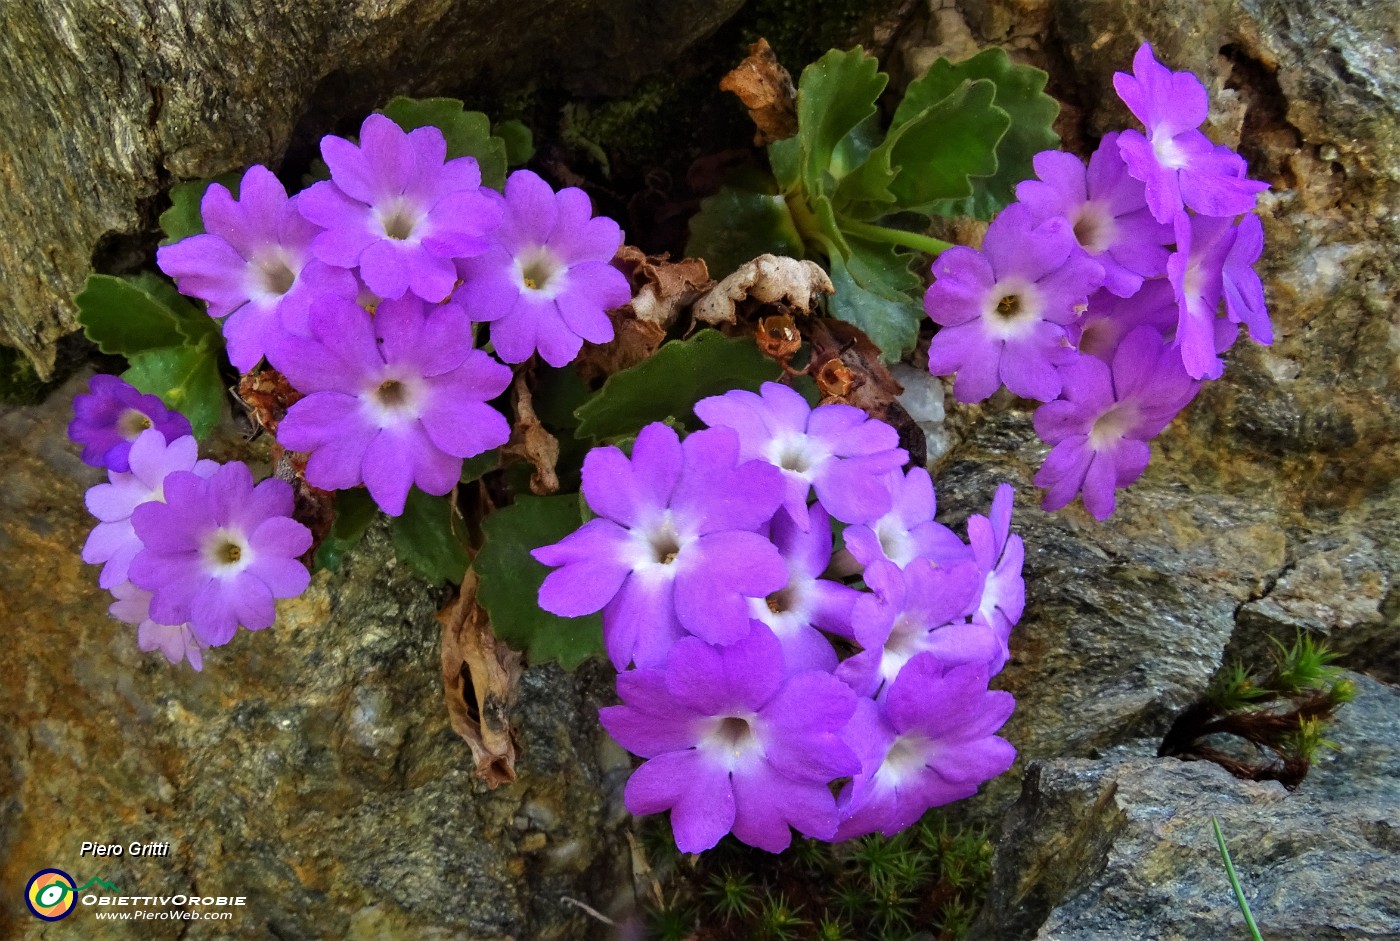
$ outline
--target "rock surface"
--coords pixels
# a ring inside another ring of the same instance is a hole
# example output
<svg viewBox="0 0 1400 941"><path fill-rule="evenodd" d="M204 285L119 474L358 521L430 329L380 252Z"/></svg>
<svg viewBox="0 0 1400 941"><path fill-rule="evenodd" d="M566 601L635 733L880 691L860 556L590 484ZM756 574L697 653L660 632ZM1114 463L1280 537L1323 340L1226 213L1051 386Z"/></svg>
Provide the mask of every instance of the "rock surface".
<svg viewBox="0 0 1400 941"><path fill-rule="evenodd" d="M0 670L0 826L0 937L381 939L587 938L594 923L560 898L567 895L607 909L625 852L616 791L631 764L598 727L595 710L611 687L610 673L537 668L526 671L514 720L520 747L517 783L491 791L473 777L470 750L449 728L439 674L437 607L444 595L395 562L386 534L372 532L339 574L320 573L303 597L280 604L278 625L209 653L202 674L137 651L132 628L104 616L108 598L77 554L91 525L81 494L102 475L79 461L63 435L77 381L40 407L0 414L0 448L12 456L0 498L0 619L10 630L9 650ZM248 903L230 922L101 922L80 910L62 935L25 913L21 890L32 873L53 865L84 881L99 875L129 895L246 895ZM81 859L81 842L170 842L170 858Z"/></svg>
<svg viewBox="0 0 1400 941"><path fill-rule="evenodd" d="M213 4L160 0L14 0L5 7L5 29L0 38L0 114L7 132L0 148L0 227L26 236L0 242L0 343L18 346L45 371L53 365L55 341L74 328L72 299L95 261L120 267L138 262L148 248L166 188L177 181L206 178L260 161L276 165L291 143L307 149L321 135L360 118L396 94L430 95L466 86L515 90L539 80L582 94L620 94L643 76L663 69L691 43L718 27L744 0L652 4L637 0L532 0L523 4L497 0L305 0L238 0Z"/></svg>

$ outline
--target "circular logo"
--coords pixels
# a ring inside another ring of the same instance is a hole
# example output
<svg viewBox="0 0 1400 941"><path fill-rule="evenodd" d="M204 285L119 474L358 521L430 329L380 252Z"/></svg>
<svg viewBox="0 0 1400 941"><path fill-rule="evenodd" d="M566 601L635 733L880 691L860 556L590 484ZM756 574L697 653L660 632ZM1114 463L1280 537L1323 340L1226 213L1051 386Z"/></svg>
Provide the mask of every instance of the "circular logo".
<svg viewBox="0 0 1400 941"><path fill-rule="evenodd" d="M75 882L69 874L57 869L45 869L33 874L26 887L25 900L28 908L35 917L47 921L58 921L69 915L77 904Z"/></svg>

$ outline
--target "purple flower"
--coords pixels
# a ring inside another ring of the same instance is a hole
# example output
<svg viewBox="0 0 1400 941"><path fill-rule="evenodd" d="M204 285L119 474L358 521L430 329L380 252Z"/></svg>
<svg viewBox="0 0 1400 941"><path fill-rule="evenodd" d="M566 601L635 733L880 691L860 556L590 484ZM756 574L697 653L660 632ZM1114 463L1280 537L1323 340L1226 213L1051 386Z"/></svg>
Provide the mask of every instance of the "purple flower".
<svg viewBox="0 0 1400 941"><path fill-rule="evenodd" d="M82 460L90 465L120 472L130 471L128 455L137 437L146 429L156 428L168 442L193 433L188 420L178 412L167 409L157 396L141 393L117 376L98 374L91 378L88 393L76 395L73 402L74 418L68 427L68 438L83 446Z"/></svg>
<svg viewBox="0 0 1400 941"><path fill-rule="evenodd" d="M463 313L451 305L428 308L414 295L382 302L373 316L349 300L328 297L311 309L310 338L287 338L273 354L272 361L306 397L294 404L278 426L277 440L289 450L311 452L306 468L307 481L325 490L347 489L363 482L378 505L389 515L400 516L412 484L435 496L448 493L460 478L462 460L506 443L511 432L506 419L486 403L507 389L511 371L472 346L471 327Z"/></svg>
<svg viewBox="0 0 1400 941"><path fill-rule="evenodd" d="M204 647L194 635L187 624L170 625L160 624L150 619L149 606L152 593L129 582L124 582L110 589L116 601L109 607L109 613L115 618L126 623L138 626L137 647L144 652L159 650L172 665L187 660L195 671L202 671L202 652Z"/></svg>
<svg viewBox="0 0 1400 941"><path fill-rule="evenodd" d="M833 518L849 523L867 522L888 511L891 497L880 478L907 462L907 452L898 447L898 433L890 426L851 406L835 404L811 408L801 394L786 386L764 382L759 393L737 390L700 400L694 407L695 414L712 427L727 427L738 433L741 460L762 460L780 469L785 477L783 506L800 527L807 523L806 504L811 490Z"/></svg>
<svg viewBox="0 0 1400 941"><path fill-rule="evenodd" d="M95 485L86 492L85 503L90 513L99 520L83 547L82 559L89 564L105 564L98 578L101 588L111 589L127 580L130 563L143 546L130 521L134 510L144 503L164 500L164 484L169 474L179 471L192 471L203 478L212 475L219 466L215 461L197 459L197 445L194 438L187 435L168 442L159 429L151 428L140 433L129 450L129 472L109 471L109 483Z"/></svg>
<svg viewBox="0 0 1400 941"><path fill-rule="evenodd" d="M1010 521L1015 494L1010 484L1002 484L997 489L989 516L974 514L968 520L969 539L978 569L984 577L981 596L973 618L992 627L1003 642L1008 641L1012 630L1025 609L1025 585L1021 574L1024 558L1024 543L1020 536L1010 534ZM998 671L1002 664L998 663L991 668Z"/></svg>
<svg viewBox="0 0 1400 941"><path fill-rule="evenodd" d="M918 559L903 570L888 562L876 561L865 571L865 580L874 593L864 595L856 604L852 617L855 639L863 650L840 664L835 673L860 696L883 696L905 665L918 653L933 652L946 664L979 663L989 670L998 669L1006 661L1005 642L986 624L967 622L967 617L976 609L983 576L972 561L944 569Z"/></svg>
<svg viewBox="0 0 1400 941"><path fill-rule="evenodd" d="M632 661L647 668L664 662L674 642L687 631L713 643L732 643L750 632L750 599L763 599L787 585L788 573L778 549L756 530L768 523L781 500L782 484L779 472L760 462L740 463L738 439L728 428L697 432L680 441L674 429L657 422L644 427L635 440L630 461L617 447L596 447L586 456L582 471L582 493L598 516L558 543L533 550L534 558L547 566L562 566L546 578L538 594L541 608L568 618L603 610L604 639L609 656L619 670Z"/></svg>
<svg viewBox="0 0 1400 941"><path fill-rule="evenodd" d="M1272 327L1265 308L1261 281L1252 266L1262 251L1262 225L1256 216L1247 215L1238 227L1226 219L1200 216L1190 217L1182 214L1176 222L1177 251L1168 259L1168 273L1179 311L1176 338L1186 370L1194 379L1219 378L1225 366L1218 354L1230 346L1238 334L1237 323L1246 323L1253 339L1266 345L1272 342ZM1218 318L1221 299L1225 299L1227 319Z"/></svg>
<svg viewBox="0 0 1400 941"><path fill-rule="evenodd" d="M829 517L819 503L810 506L810 516L805 527L793 521L785 509L777 512L772 521L770 537L787 563L788 581L783 588L765 598L754 598L749 601L752 617L768 626L781 642L788 671L819 670L829 672L837 666L837 655L832 645L820 631L826 631L845 637L851 637L851 612L861 593L845 585L820 578L830 562L832 551L832 532Z"/></svg>
<svg viewBox="0 0 1400 941"><path fill-rule="evenodd" d="M441 302L453 291L457 278L454 260L485 252L502 215L497 201L481 191L479 166L472 156L446 160L446 144L442 132L432 125L406 132L384 115L371 114L362 125L360 147L336 136L323 137L320 150L331 172L331 180L315 184L299 196L299 207L306 218L325 229L312 240L311 250L321 261L344 268L357 268L366 285L378 296L392 300L410 292L429 302Z"/></svg>
<svg viewBox="0 0 1400 941"><path fill-rule="evenodd" d="M1121 340L1137 326L1151 326L1169 340L1175 335L1179 318L1179 308L1170 283L1166 278L1147 280L1138 292L1129 298L1116 297L1103 289L1092 294L1084 318L1074 327L1080 352L1110 363Z"/></svg>
<svg viewBox="0 0 1400 941"><path fill-rule="evenodd" d="M1129 175L1118 150L1116 133L1107 134L1089 160L1088 171L1077 156L1059 151L1046 151L1036 155L1033 163L1039 179L1022 182L1016 188L1017 199L1029 208L1038 223L1059 216L1068 220L1079 246L1104 268L1104 288L1119 296L1128 297L1135 293L1146 278L1163 276L1173 232L1170 226L1156 221L1147 207L1143 184Z"/></svg>
<svg viewBox="0 0 1400 941"><path fill-rule="evenodd" d="M1118 140L1119 150L1130 174L1145 184L1147 202L1156 221L1170 224L1185 205L1203 215L1231 217L1253 210L1257 193L1268 188L1268 184L1246 179L1244 160L1227 148L1214 146L1198 128L1208 115L1208 99L1203 83L1192 73L1171 71L1156 60L1150 44L1144 43L1135 54L1133 74L1115 73L1114 86L1120 98L1147 128L1147 136L1135 130L1123 131Z"/></svg>
<svg viewBox="0 0 1400 941"><path fill-rule="evenodd" d="M891 494L891 509L868 524L851 525L844 532L845 547L863 567L883 558L902 568L916 559L925 559L941 566L951 566L971 558L967 545L951 530L934 520L936 501L932 480L926 468L914 467L906 473L892 471L882 479Z"/></svg>
<svg viewBox="0 0 1400 941"><path fill-rule="evenodd" d="M617 688L624 705L600 709L601 724L624 747L648 760L634 772L624 793L628 810L637 815L669 811L678 849L691 854L711 848L729 831L742 842L776 853L789 847L791 826L809 837L828 839L837 827L836 807L827 783L856 771L859 763L840 735L855 709L855 696L829 674L813 671L786 676L778 642L766 628L757 624L748 636L724 648L715 648L694 637L678 640L664 670L642 669L620 674Z"/></svg>
<svg viewBox="0 0 1400 941"><path fill-rule="evenodd" d="M833 839L843 840L878 831L890 836L916 822L927 809L974 795L981 783L1007 771L1015 760L1015 748L995 734L1014 710L1014 699L1009 693L987 690L987 668L974 664L948 667L933 654L923 653L910 660L893 683L883 705L861 701L847 733L861 757L861 771L842 790L837 800L842 822Z"/></svg>
<svg viewBox="0 0 1400 941"><path fill-rule="evenodd" d="M309 245L320 229L303 218L277 178L264 166L253 166L244 174L237 201L223 185L213 184L206 191L200 207L206 232L157 249L157 262L184 294L207 301L210 316L227 319L223 327L231 362L241 371L250 371L284 333L303 333L308 307L313 299L325 293L354 294L352 275L311 258Z"/></svg>
<svg viewBox="0 0 1400 941"><path fill-rule="evenodd" d="M1082 490L1085 507L1099 520L1107 518L1115 507L1114 489L1128 486L1144 472L1151 454L1147 441L1160 432L1196 393L1200 386L1187 375L1176 353L1165 345L1158 331L1146 326L1135 329L1120 344L1110 365L1087 355L1065 370L1065 398L1040 407L1033 421L1040 437L1054 446L1034 479L1037 486L1049 488L1042 505L1047 511L1064 507Z"/></svg>
<svg viewBox="0 0 1400 941"><path fill-rule="evenodd" d="M959 245L944 251L932 265L936 280L925 295L925 310L943 328L934 335L929 353L929 370L936 375L957 374L953 392L960 402L973 403L987 399L1002 383L1016 395L1047 401L1057 397L1062 386L1057 367L1072 362L1076 354L1067 342L1065 325L1072 323L1104 276L1102 266L1080 251L1069 221L1057 217L1037 224L1029 208L1015 203L1004 210L988 228L982 253Z"/></svg>
<svg viewBox="0 0 1400 941"><path fill-rule="evenodd" d="M556 193L534 172L519 169L508 178L504 195L504 219L485 254L459 262L458 269L464 282L454 296L474 321L491 323L491 341L498 355L507 363L523 362L538 350L546 363L562 367L577 357L583 341L602 344L613 339L614 331L606 310L626 304L632 295L627 278L610 264L624 237L617 223L606 217L593 217L590 200L582 190L570 186Z"/></svg>
<svg viewBox="0 0 1400 941"><path fill-rule="evenodd" d="M176 625L187 622L197 641L207 647L227 644L240 624L250 631L270 627L276 616L274 599L295 597L308 586L310 574L297 558L309 548L313 537L307 527L292 519L293 493L288 483L271 477L254 487L250 471L242 462L222 465L207 480L189 472L173 472L165 480L165 502L144 503L132 513L132 522L145 547L130 564L131 582L153 593L148 614L156 623Z"/></svg>

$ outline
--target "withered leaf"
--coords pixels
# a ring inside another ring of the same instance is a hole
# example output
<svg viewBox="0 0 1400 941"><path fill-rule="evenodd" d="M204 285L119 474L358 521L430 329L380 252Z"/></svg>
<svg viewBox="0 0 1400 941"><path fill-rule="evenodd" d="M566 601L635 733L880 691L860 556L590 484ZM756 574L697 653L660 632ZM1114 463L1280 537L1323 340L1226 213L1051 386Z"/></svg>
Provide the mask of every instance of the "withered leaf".
<svg viewBox="0 0 1400 941"><path fill-rule="evenodd" d="M912 462L921 467L925 461L926 444L923 432L897 400L903 388L882 361L880 350L858 327L840 320L821 318L812 321L807 332L813 351L808 369L822 394L821 404L838 403L852 405L893 426L899 433L901 445L909 451Z"/></svg>
<svg viewBox="0 0 1400 941"><path fill-rule="evenodd" d="M515 376L513 389L516 417L510 440L501 450L504 455L521 458L529 462L534 468L530 483L531 491L539 496L556 493L560 487L556 469L560 451L558 439L543 427L534 409L532 397L523 370Z"/></svg>
<svg viewBox="0 0 1400 941"><path fill-rule="evenodd" d="M453 729L466 741L473 755L476 774L492 788L515 781L515 749L510 722L510 714L517 696L519 680L523 671L521 654L496 643L486 611L476 602L477 576L468 568L462 583L459 597L436 614L441 626L441 667L449 719Z"/></svg>
<svg viewBox="0 0 1400 941"><path fill-rule="evenodd" d="M775 307L774 313L794 315L809 314L821 295L832 294L834 289L830 278L822 267L811 261L768 254L763 254L741 266L694 303L691 314L699 322L716 325L737 322L740 305L747 301L751 307Z"/></svg>
<svg viewBox="0 0 1400 941"><path fill-rule="evenodd" d="M238 399L247 407L254 422L269 433L275 435L279 422L291 405L303 398L302 394L295 389L281 373L269 366L242 376L235 390Z"/></svg>
<svg viewBox="0 0 1400 941"><path fill-rule="evenodd" d="M747 109L756 126L755 146L763 146L772 141L793 137L798 129L796 97L797 93L790 74L778 61L775 54L765 39L761 38L748 47L748 56L720 81L720 89L736 94Z"/></svg>

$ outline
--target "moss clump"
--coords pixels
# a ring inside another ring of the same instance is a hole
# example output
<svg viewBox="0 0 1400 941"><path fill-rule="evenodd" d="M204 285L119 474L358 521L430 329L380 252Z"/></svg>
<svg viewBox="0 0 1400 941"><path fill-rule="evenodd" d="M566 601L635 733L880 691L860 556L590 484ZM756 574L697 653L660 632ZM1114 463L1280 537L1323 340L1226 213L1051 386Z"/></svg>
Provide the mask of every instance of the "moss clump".
<svg viewBox="0 0 1400 941"><path fill-rule="evenodd" d="M41 379L28 357L13 347L0 345L0 405L37 405L61 380L55 379L47 382Z"/></svg>

